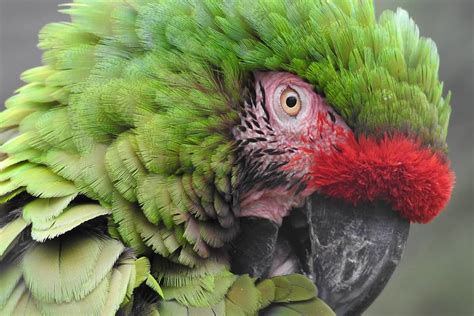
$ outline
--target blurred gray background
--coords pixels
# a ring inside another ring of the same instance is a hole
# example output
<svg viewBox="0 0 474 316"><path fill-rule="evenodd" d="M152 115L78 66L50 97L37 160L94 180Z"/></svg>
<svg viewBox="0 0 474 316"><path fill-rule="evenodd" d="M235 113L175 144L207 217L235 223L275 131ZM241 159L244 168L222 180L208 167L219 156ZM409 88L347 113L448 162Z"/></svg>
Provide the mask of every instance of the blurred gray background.
<svg viewBox="0 0 474 316"><path fill-rule="evenodd" d="M474 0L468 0L375 0L378 14L386 9L394 9L401 7L407 10L419 26L423 36L432 37L437 44L441 58L440 77L445 83L445 88L453 92L452 104L453 110L448 138L452 163L457 176L457 183L449 207L433 223L426 225L412 225L407 247L403 259L391 280L383 293L365 314L369 316L382 315L398 315L407 316L436 315L455 316L474 315L474 242L474 190L473 186L474 170L474 114ZM21 84L19 77L20 73L29 68L40 64L40 52L36 47L38 30L48 22L63 20L67 17L57 13L57 5L68 0L0 0L0 106Z"/></svg>

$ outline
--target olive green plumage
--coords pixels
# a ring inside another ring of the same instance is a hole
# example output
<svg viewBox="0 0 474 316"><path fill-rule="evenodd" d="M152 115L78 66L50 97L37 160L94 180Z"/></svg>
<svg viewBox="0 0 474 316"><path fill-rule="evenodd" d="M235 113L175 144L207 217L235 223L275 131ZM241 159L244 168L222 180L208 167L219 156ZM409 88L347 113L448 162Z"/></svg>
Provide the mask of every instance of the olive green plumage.
<svg viewBox="0 0 474 316"><path fill-rule="evenodd" d="M312 83L355 131L373 134L390 131L401 131L418 135L426 143L444 149L450 109L449 97L443 98L438 75L438 58L433 41L419 37L417 28L404 11L384 12L377 23L371 1L260 1L77 0L61 11L72 16L72 23L51 23L41 31L39 47L44 51L43 66L26 71L21 77L27 84L5 103L6 109L0 115L2 161L0 165L0 198L3 205L0 215L6 222L0 230L0 311L29 315L40 313L48 315L81 312L89 315L114 313L119 307L129 313L134 299L134 289L145 284L155 291L160 301L147 307L146 314L174 315L187 309L191 315L226 312L231 315L252 314L267 307L266 312L286 314L288 308L304 316L320 307L321 315L331 312L316 296L311 282L297 275L256 282L248 276L236 276L229 272L224 247L238 232L232 192L238 181L240 167L236 164L231 129L237 121L242 89L249 72L255 70L282 70L294 73ZM109 238L80 233L84 222L107 219ZM16 252L29 238L37 242L18 257ZM8 201L28 196L22 208L11 208Z"/></svg>

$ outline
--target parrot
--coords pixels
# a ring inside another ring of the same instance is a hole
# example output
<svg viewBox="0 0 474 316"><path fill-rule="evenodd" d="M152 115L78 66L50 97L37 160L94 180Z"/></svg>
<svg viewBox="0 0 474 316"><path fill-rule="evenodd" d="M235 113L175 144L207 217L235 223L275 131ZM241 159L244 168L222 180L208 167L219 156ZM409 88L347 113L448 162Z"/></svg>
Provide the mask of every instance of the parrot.
<svg viewBox="0 0 474 316"><path fill-rule="evenodd" d="M386 11L376 18L373 0L75 0L60 9L71 21L47 24L38 34L43 64L21 74L25 85L6 101L0 116L0 315L359 315L383 289L401 254L411 223L429 223L447 206L454 183L446 141L450 112L450 93L445 94L439 76L439 58L434 41L423 37L406 10Z"/></svg>

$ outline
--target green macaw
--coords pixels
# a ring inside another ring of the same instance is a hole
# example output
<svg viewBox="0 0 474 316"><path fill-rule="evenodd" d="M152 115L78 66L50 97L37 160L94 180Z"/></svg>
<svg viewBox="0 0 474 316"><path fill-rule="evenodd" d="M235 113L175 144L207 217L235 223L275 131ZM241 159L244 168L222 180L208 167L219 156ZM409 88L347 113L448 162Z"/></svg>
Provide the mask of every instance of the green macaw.
<svg viewBox="0 0 474 316"><path fill-rule="evenodd" d="M343 201L346 208L383 201L404 222L428 222L446 206L454 179L445 155L450 105L438 77L439 58L433 41L420 37L417 27L404 10L384 12L377 22L372 1L366 0L200 0L76 0L60 11L71 16L72 22L47 24L41 32L39 46L43 51L43 66L26 71L21 77L26 83L6 103L0 115L0 308L0 315L331 315L338 305L328 294L318 296L313 275L303 268L296 251L282 232L288 218L314 194ZM324 288L325 294L336 289Z"/></svg>

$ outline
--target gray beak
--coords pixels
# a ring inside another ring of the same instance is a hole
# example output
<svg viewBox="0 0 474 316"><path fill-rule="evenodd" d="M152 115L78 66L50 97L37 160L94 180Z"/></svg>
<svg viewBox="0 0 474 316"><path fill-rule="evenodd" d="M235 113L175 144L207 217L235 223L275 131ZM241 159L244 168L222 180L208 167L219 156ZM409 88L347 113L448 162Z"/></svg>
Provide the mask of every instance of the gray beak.
<svg viewBox="0 0 474 316"><path fill-rule="evenodd" d="M239 274L247 273L258 278L271 274L273 263L284 262L290 257L293 269L282 274L298 272L304 274L313 280L318 288L319 296L340 316L361 314L368 308L381 292L390 278L401 258L409 232L409 222L401 217L389 207L380 203L367 204L356 207L314 193L307 201L304 207L291 210L290 216L286 217L281 227L267 219L248 217L240 219L241 233L233 242L230 250L232 271Z"/></svg>
<svg viewBox="0 0 474 316"><path fill-rule="evenodd" d="M314 280L319 290L319 296L339 315L359 315L368 308L381 292L390 278L401 258L408 237L409 227L409 222L401 217L387 206L379 203L368 204L355 207L315 194L308 199L305 208L295 209L283 228L300 247L292 247L300 251L297 255L300 261L303 272Z"/></svg>

